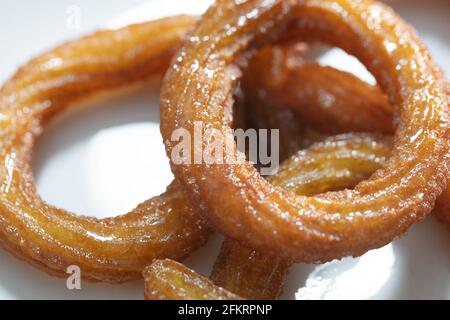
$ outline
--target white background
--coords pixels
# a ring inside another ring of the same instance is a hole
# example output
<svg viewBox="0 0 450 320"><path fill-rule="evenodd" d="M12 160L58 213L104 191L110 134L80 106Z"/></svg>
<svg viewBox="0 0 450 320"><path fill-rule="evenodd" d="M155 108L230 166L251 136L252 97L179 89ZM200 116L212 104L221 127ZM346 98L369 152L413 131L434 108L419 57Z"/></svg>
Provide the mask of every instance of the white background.
<svg viewBox="0 0 450 320"><path fill-rule="evenodd" d="M64 115L55 121L39 140L35 153L33 167L40 194L49 202L77 213L105 217L126 212L142 201L163 191L172 178L159 133L158 88L147 88L136 93L115 99L78 112ZM359 258L349 258L319 266L300 264L289 274L283 299L335 298L380 299L399 298L450 298L450 233L431 217L424 222L413 227L408 235L383 248L372 251ZM0 0L0 82L5 81L17 68L31 57L60 43L99 28L114 28L133 22L179 13L201 13L211 0L126 0L61 0L28 1ZM53 278L21 261L0 249L0 298L11 299L35 298L76 299L83 298L116 299L120 298L141 299L143 288L141 281L120 285L95 284L83 283L81 291L68 291L64 279ZM390 2L404 18L415 26L441 66L450 74L450 0L391 0ZM222 238L214 236L207 246L185 261L189 266L204 274L208 275ZM371 77L355 60L335 50L322 57L319 61L353 72L369 81ZM68 21L72 4L80 9L80 26L76 29Z"/></svg>

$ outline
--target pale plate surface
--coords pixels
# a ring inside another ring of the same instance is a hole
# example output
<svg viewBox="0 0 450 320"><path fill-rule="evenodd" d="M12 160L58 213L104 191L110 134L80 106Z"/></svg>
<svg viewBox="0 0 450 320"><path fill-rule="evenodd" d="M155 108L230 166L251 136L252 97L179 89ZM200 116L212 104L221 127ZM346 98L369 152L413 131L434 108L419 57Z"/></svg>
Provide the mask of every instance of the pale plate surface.
<svg viewBox="0 0 450 320"><path fill-rule="evenodd" d="M46 201L75 212L103 217L124 213L140 202L163 191L172 178L159 132L158 88L147 88L138 92L106 102L98 103L96 107L63 116L50 126L38 143L34 161L34 170L39 190ZM414 226L408 235L381 249L372 251L359 258L350 258L317 266L301 264L295 267L289 275L283 299L333 299L450 298L450 234L430 216L424 223ZM0 37L3 46L0 52L0 82L4 81L22 64L35 55L57 44L99 28L113 28L136 22L179 13L201 14L211 0L128 0L100 1L80 0L10 1L2 1ZM93 284L83 283L80 291L66 290L65 280L48 276L0 249L0 299L36 298L41 299L142 299L142 281L121 285ZM391 0L390 2L404 18L415 26L441 66L450 74L450 63L448 59L450 52L450 2L443 0L424 1L418 0ZM207 246L185 261L189 266L207 276L220 245L221 238L215 235ZM369 81L371 75L353 59L335 49L322 57L320 61L352 72Z"/></svg>

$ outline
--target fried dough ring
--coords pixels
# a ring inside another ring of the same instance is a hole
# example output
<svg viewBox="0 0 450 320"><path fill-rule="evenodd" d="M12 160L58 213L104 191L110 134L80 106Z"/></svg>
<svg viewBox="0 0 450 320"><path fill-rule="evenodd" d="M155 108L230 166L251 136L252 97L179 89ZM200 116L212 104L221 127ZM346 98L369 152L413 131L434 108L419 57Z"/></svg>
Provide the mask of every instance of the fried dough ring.
<svg viewBox="0 0 450 320"><path fill-rule="evenodd" d="M209 233L209 228L185 195L180 184L174 181L164 194L146 201L126 215L103 219L75 215L47 204L39 197L34 184L30 163L34 141L41 132L43 126L51 117L67 108L70 104L100 91L127 86L161 74L167 69L170 59L179 45L187 30L192 28L197 19L193 17L181 16L129 26L119 30L98 32L58 47L34 59L21 69L0 91L0 163L0 241L3 246L20 258L53 275L66 276L66 268L70 265L79 265L83 279L117 283L142 277L142 269L156 258L166 258L181 259L204 243Z"/></svg>
<svg viewBox="0 0 450 320"><path fill-rule="evenodd" d="M269 46L257 54L246 69L243 78L242 87L245 92L245 106L252 114L250 126L254 128L280 128L280 159L285 159L314 142L324 139L323 133L370 132L393 133L392 120L392 109L383 93L377 87L370 85L347 73L310 62L305 62L301 45L300 50L296 49L297 45ZM448 185L444 192L436 201L433 212L440 222L450 227L450 189ZM287 184L301 187L297 194L311 195L315 193L303 192L305 185L281 179L279 185L292 190ZM328 176L338 188L334 181L339 177L330 171ZM446 93L450 102L450 86L447 81ZM364 180L359 177L349 177L357 182ZM289 170L298 171L299 175L304 175L295 166ZM275 180L282 178L282 173L274 176ZM367 178L373 171L369 169L365 174ZM352 162L345 165L351 170ZM342 187L349 186L344 180ZM317 183L325 183L320 179ZM378 157L374 153L371 157ZM345 179L343 175L338 179ZM296 111L298 118L294 117ZM310 127L314 127L313 132Z"/></svg>
<svg viewBox="0 0 450 320"><path fill-rule="evenodd" d="M384 117L372 117L373 109L382 108L381 114L390 114L390 107L385 107L386 99L380 90L347 73L311 63L305 64L299 61L304 53L295 56L296 63L292 64L293 55L287 46L266 48L257 54L245 71L243 82L244 105L254 128L279 128L286 133L281 135L281 152L287 148L290 154L294 149L297 153L282 165L276 175L269 177L269 181L301 195L312 195L327 191L353 187L359 182L367 178L384 163L390 152L391 146L390 139L379 135L359 134L348 134L330 138L314 144L306 150L298 152L300 148L309 144L311 140L305 137L304 123L289 112L292 107L299 111L305 106L314 105L326 115L327 110L340 110L344 108L355 111L354 118L345 123L345 118L340 130L364 131L373 128L389 128L391 119ZM206 298L211 299L222 299L224 289L246 299L259 300L275 299L280 296L286 276L292 262L279 256L262 253L246 247L231 239L226 239L215 262L210 278L215 287ZM167 261L157 262L146 270L146 299L174 298L179 299L204 299L193 294L201 283L211 287L211 282L188 268ZM185 273L183 278L192 280L175 283L161 275L177 270L177 274ZM326 108L317 96L318 92L334 96L333 103ZM272 91L283 87L288 92L297 92L299 97L278 95L280 91ZM331 69L338 81L329 83L326 77ZM264 111L254 117L256 108ZM314 72L309 78L308 73L312 68ZM298 132L297 136L293 139L292 132ZM365 100L365 96L372 96L370 100ZM304 81L296 81L301 77ZM304 95L304 90L310 93Z"/></svg>
<svg viewBox="0 0 450 320"><path fill-rule="evenodd" d="M280 159L290 158L283 163L277 173L267 179L272 183L294 192L298 195L313 195L328 191L352 188L361 181L368 178L375 170L381 167L391 150L391 139L382 136L361 134L348 134L326 139L322 133L313 130L317 129L326 133L335 132L339 133L353 131L392 132L392 110L384 94L376 87L368 84L350 74L304 60L304 45L269 46L258 52L245 70L241 84L250 127L258 129L263 128L267 129L280 128ZM215 262L211 278L215 284L248 299L276 299L281 295L285 278L292 262L279 256L250 249L231 239L226 239ZM309 146L307 150L297 151Z"/></svg>
<svg viewBox="0 0 450 320"><path fill-rule="evenodd" d="M166 74L162 89L161 110L161 130L169 157L174 146L169 137L175 129L184 128L193 133L193 122L202 121L205 129L218 129L228 141L231 134L229 123L233 88L240 74L237 64L246 61L252 50L271 39L281 39L278 32L286 26L292 31L285 34L305 39L321 40L340 47L359 58L373 74L395 108L397 127L392 155L384 168L379 170L369 179L357 185L354 190L347 190L311 197L297 196L292 192L273 186L259 175L250 163L238 164L228 162L221 164L172 165L172 171L190 193L209 210L204 212L216 229L230 237L245 242L254 248L278 251L298 261L309 262L322 262L350 255L360 255L371 249L381 247L407 231L410 225L423 219L431 210L437 197L445 187L449 170L448 111L442 75L432 61L429 53L409 26L386 6L369 1L331 0L314 1L262 0L249 0L244 2L218 1L210 8L174 60L174 65ZM224 159L235 159L239 151L224 148Z"/></svg>
<svg viewBox="0 0 450 320"><path fill-rule="evenodd" d="M297 153L282 164L277 174L268 178L270 182L301 195L312 195L327 191L351 188L368 177L385 163L390 154L392 146L391 137L369 134L346 134L326 139L318 143L314 143L308 150L296 151L310 144L311 140L304 137L304 127L310 124L322 131L330 132L366 131L392 133L393 129L391 123L392 109L381 91L375 87L367 84L350 74L309 62L305 63L303 57L287 46L268 47L259 52L246 69L243 77L242 86L246 94L245 104L252 114L251 128L280 128L280 151L281 155ZM281 294L283 279L291 265L288 260L247 248L228 238L223 244L220 253L215 263L211 277L214 283L244 297L251 297L255 299L275 299ZM432 213L443 223L450 227L449 205L450 201L450 188L448 187L438 199ZM309 108L309 112L300 112L302 122L295 117L293 109L298 111L307 110L303 108ZM326 128L323 118L334 125L330 128ZM339 114L345 115L342 119L335 117ZM321 94L329 99L320 99Z"/></svg>
<svg viewBox="0 0 450 320"><path fill-rule="evenodd" d="M391 149L390 139L382 136L361 134L357 135L349 134L326 139L322 134L315 132L312 138L310 126L323 132L371 131L380 132L393 130L391 108L384 94L377 87L370 85L347 73L304 60L304 46L300 44L295 45L269 46L258 52L245 70L241 84L245 107L248 114L249 127L258 129L263 128L269 129L280 128L280 159L290 158L282 164L277 174L269 177L270 182L301 195L313 195L327 191L351 188L368 177L383 164ZM284 281L292 262L279 256L250 249L231 239L226 239L215 262L211 278L214 283L242 297L259 300L278 298L282 292ZM323 126L323 119L332 120L332 130ZM339 118L335 115L351 112L347 117ZM307 147L313 143L310 148L299 152L298 150ZM321 99L321 95L330 99ZM305 109L309 111L295 113ZM315 144L317 140L325 140Z"/></svg>

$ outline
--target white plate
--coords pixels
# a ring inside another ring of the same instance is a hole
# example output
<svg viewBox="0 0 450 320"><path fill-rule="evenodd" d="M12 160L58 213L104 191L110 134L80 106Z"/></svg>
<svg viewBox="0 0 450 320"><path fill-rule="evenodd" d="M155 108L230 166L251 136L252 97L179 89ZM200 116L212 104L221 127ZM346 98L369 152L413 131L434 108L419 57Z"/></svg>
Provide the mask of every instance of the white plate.
<svg viewBox="0 0 450 320"><path fill-rule="evenodd" d="M38 143L34 161L34 171L40 192L47 201L75 212L102 217L122 213L132 209L137 203L163 191L172 178L164 151L158 126L157 90L149 88L82 111L62 116L50 126ZM408 235L383 248L372 251L359 258L350 258L317 266L301 264L295 267L289 275L283 298L290 299L332 298L380 299L403 298L450 298L450 234L431 217L424 222L413 227ZM102 27L117 27L130 23L177 13L202 13L211 0L155 0L151 1L133 0L103 0L23 1L2 1L0 37L4 46L0 52L0 81L6 80L16 68L33 56L61 42ZM0 250L0 298L7 299L37 298L74 299L142 299L142 281L121 285L82 283L82 290L66 290L65 279L53 278ZM450 1L393 0L390 1L401 15L415 26L441 66L450 74L450 62L447 58L450 52ZM222 237L214 236L207 246L185 261L189 266L204 274L208 274L219 247ZM355 73L365 79L371 78L358 62L335 49L323 57L321 61Z"/></svg>

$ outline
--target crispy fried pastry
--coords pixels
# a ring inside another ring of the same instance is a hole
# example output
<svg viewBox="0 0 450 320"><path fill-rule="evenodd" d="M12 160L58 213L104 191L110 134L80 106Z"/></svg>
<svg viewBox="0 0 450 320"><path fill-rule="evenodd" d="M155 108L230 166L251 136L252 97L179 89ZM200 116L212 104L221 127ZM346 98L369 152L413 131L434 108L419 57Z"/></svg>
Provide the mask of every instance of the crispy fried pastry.
<svg viewBox="0 0 450 320"><path fill-rule="evenodd" d="M240 66L246 62L254 50L269 42L288 39L320 40L342 48L360 59L375 77L393 106L396 128L391 156L385 165L367 180L360 183L353 189L327 193L309 197L296 195L291 191L273 185L260 176L251 163L236 163L232 161L218 164L204 163L193 165L171 163L173 172L193 198L207 208L204 212L215 228L231 238L244 242L253 248L282 253L298 261L309 262L322 262L350 255L357 256L371 249L381 247L406 232L412 224L423 219L432 209L437 198L446 186L449 168L449 148L448 105L444 90L445 82L429 53L410 26L385 5L367 0L355 2L350 0L295 1L283 0L250 0L244 2L218 1L210 8L178 53L173 66L166 74L162 90L161 109L161 128L168 155L172 152L175 143L170 140L171 133L179 127L193 132L195 122L201 121L206 129L217 129L227 140L232 133L230 129L232 94L237 81L241 77ZM228 146L224 150L224 159L237 159L240 152ZM203 141L203 147L208 148L208 141Z"/></svg>
<svg viewBox="0 0 450 320"><path fill-rule="evenodd" d="M48 120L79 100L101 91L114 89L142 81L165 71L173 54L185 34L194 25L196 18L181 16L127 27L119 30L99 32L63 45L32 60L18 71L15 76L4 85L0 92L0 197L0 241L3 246L20 258L53 275L66 276L66 268L71 265L79 265L83 279L112 282L121 282L142 277L142 269L156 258L182 259L204 243L209 233L207 224L198 213L198 207L192 204L185 195L180 184L174 181L164 194L146 201L127 214L107 219L79 216L49 205L40 198L35 187L30 163L33 144Z"/></svg>

